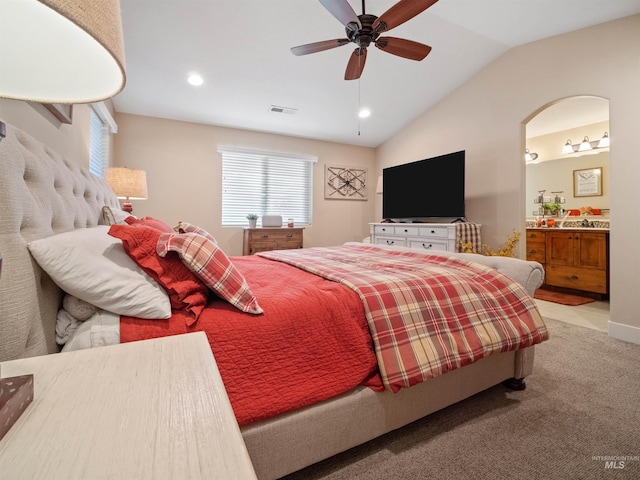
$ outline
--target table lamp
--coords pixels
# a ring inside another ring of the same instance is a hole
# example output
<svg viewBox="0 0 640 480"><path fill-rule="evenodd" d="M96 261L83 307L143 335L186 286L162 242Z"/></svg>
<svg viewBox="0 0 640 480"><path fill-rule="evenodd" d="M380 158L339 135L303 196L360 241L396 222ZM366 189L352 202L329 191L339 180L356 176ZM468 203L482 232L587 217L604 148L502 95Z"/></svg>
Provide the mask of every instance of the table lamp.
<svg viewBox="0 0 640 480"><path fill-rule="evenodd" d="M119 0L88 1L84 0L20 0L2 2L2 27L0 33L0 97L49 104L67 104L97 102L114 96L124 88L126 78L120 7ZM0 371L0 440L6 434L33 399L34 378L32 374L2 379ZM0 140L6 136L5 124L0 124Z"/></svg>
<svg viewBox="0 0 640 480"><path fill-rule="evenodd" d="M131 199L148 199L146 176L146 171L123 167L106 168L105 175L105 180L113 190L117 197L125 200L122 206L122 210L132 214L132 205L130 202Z"/></svg>

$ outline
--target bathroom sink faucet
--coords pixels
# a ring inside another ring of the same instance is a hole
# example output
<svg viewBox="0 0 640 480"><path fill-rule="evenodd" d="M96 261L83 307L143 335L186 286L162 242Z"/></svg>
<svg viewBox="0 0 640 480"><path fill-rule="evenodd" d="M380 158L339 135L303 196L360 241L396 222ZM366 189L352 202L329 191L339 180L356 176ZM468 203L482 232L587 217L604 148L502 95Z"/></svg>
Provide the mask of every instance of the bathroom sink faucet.
<svg viewBox="0 0 640 480"><path fill-rule="evenodd" d="M565 220L570 216L570 212L567 212L561 221L559 227L562 228L564 227Z"/></svg>

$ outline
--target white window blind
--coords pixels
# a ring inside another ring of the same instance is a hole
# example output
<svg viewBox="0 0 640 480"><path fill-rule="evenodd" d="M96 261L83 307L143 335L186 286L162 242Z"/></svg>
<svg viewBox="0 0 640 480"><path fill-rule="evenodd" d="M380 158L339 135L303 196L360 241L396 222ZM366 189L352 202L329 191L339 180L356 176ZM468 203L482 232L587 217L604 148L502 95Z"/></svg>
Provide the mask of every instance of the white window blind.
<svg viewBox="0 0 640 480"><path fill-rule="evenodd" d="M312 220L312 180L313 163L317 161L317 157L284 153L269 152L229 147L219 147L218 151L222 157L222 225L233 226L247 225L246 214L254 213L260 216L269 215L281 215L285 221L292 217L296 224L310 225Z"/></svg>
<svg viewBox="0 0 640 480"><path fill-rule="evenodd" d="M117 134L117 125L104 102L99 102L91 104L90 113L90 157L89 168L90 172L99 177L103 177L105 168L108 166L109 158L109 154L110 134Z"/></svg>
<svg viewBox="0 0 640 480"><path fill-rule="evenodd" d="M99 177L103 177L104 170L108 161L108 150L109 140L108 135L109 131L107 127L93 109L90 109L90 157L89 168L90 172Z"/></svg>

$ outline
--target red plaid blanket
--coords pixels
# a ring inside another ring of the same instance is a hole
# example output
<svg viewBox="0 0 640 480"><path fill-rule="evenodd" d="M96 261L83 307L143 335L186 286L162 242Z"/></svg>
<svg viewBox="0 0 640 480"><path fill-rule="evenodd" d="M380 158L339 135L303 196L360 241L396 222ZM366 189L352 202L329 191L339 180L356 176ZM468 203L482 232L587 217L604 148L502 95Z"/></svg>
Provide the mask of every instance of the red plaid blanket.
<svg viewBox="0 0 640 480"><path fill-rule="evenodd" d="M265 252L258 255L292 265L330 280L342 283L357 292L363 302L374 343L381 375L386 388L396 391L474 362L493 353L521 349L542 342L548 338L548 332L533 300L520 285L502 273L485 266L420 251L394 251L373 246L346 245L337 247L325 247Z"/></svg>

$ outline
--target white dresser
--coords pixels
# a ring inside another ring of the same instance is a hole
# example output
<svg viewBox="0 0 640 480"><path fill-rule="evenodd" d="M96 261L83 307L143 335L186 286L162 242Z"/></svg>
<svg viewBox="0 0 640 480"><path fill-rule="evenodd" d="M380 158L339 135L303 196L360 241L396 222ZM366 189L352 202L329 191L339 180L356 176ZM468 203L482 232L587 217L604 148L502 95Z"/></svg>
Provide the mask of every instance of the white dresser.
<svg viewBox="0 0 640 480"><path fill-rule="evenodd" d="M471 240L466 236L472 233L479 240L480 226L475 224L461 223L418 223L414 224L402 223L370 223L370 240L372 244L399 246L429 250L460 251L459 245L460 241L468 242ZM468 227L472 225L472 230Z"/></svg>

